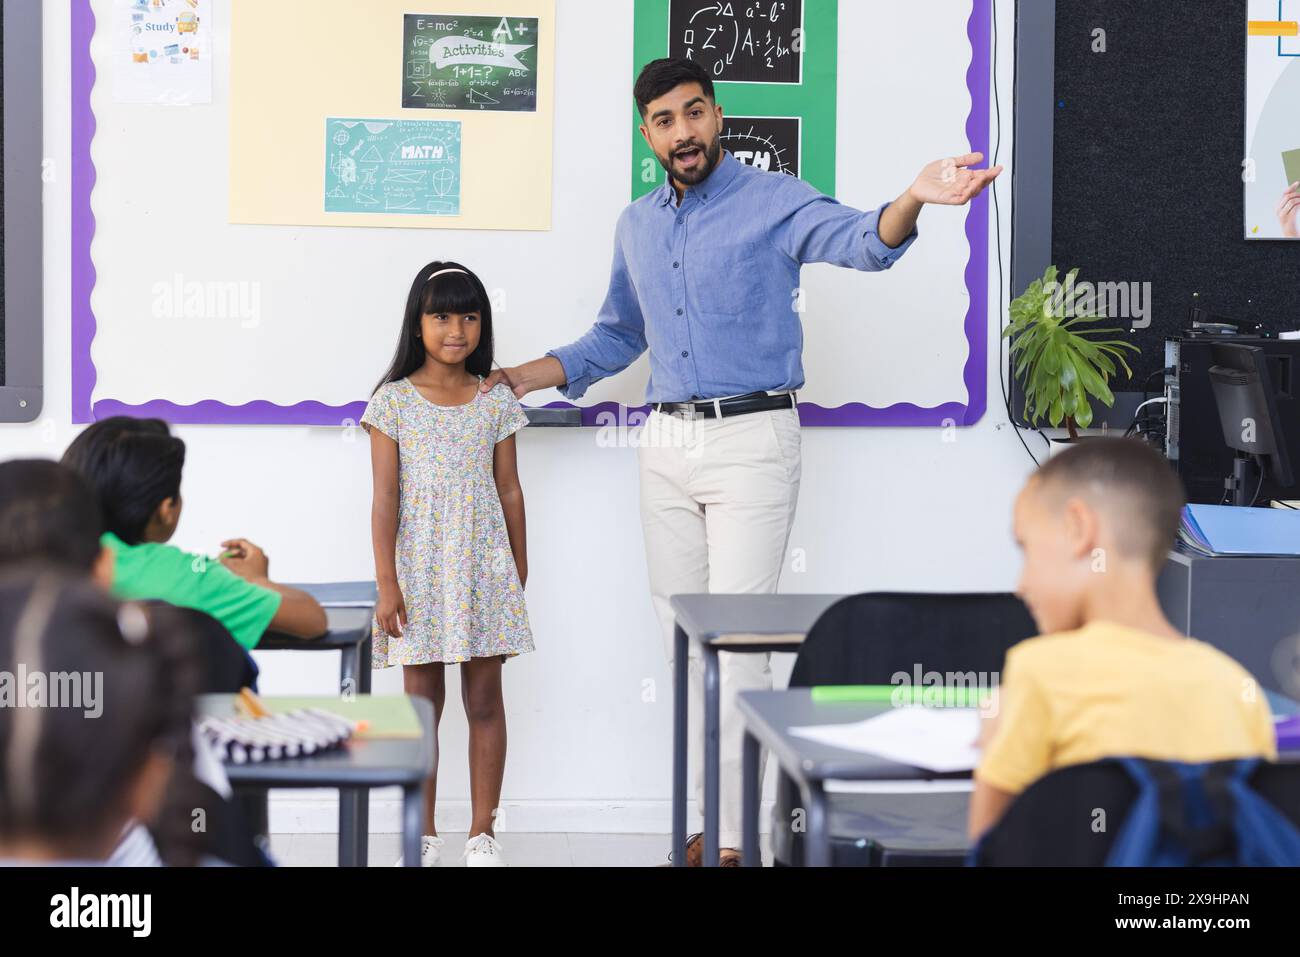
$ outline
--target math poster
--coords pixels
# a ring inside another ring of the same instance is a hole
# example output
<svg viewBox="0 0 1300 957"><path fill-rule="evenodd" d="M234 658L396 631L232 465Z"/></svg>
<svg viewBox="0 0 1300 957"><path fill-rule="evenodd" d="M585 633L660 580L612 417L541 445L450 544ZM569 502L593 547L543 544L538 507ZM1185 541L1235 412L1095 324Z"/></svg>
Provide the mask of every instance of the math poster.
<svg viewBox="0 0 1300 957"><path fill-rule="evenodd" d="M743 163L768 171L779 172L798 177L800 169L802 121L800 117L763 117L729 116L724 114L723 130L720 137L722 147Z"/></svg>
<svg viewBox="0 0 1300 957"><path fill-rule="evenodd" d="M114 98L117 102L169 105L209 104L212 100L212 0L115 0L113 37L114 51Z"/></svg>
<svg viewBox="0 0 1300 957"><path fill-rule="evenodd" d="M1300 0L1249 0L1247 39L1246 140L1242 174L1244 189L1244 236L1250 240L1300 240Z"/></svg>
<svg viewBox="0 0 1300 957"><path fill-rule="evenodd" d="M329 118L326 127L325 211L332 213L376 213L456 216L460 211L460 186L461 124L453 121L368 120Z"/></svg>
<svg viewBox="0 0 1300 957"><path fill-rule="evenodd" d="M715 81L796 84L801 82L802 54L803 0L704 2L700 0L681 0L669 4L669 56L694 60L704 66Z"/></svg>
<svg viewBox="0 0 1300 957"><path fill-rule="evenodd" d="M496 16L458 16L435 14L407 14L404 18L402 108L530 112L537 109L537 48L538 22L536 18Z"/></svg>
<svg viewBox="0 0 1300 957"><path fill-rule="evenodd" d="M696 61L711 75L724 117L721 146L740 162L759 168L803 178L823 193L834 196L836 183L838 0L634 0L634 74L653 59L670 55ZM640 115L633 107L633 141L632 199L639 198L665 182L667 175L640 132Z"/></svg>

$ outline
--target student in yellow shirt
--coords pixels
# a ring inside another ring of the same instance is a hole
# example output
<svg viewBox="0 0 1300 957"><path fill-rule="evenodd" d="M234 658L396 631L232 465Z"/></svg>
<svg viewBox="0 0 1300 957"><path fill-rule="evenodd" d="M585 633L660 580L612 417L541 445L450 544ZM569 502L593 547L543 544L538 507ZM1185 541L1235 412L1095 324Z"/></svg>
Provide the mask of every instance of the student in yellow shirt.
<svg viewBox="0 0 1300 957"><path fill-rule="evenodd" d="M1175 539L1185 497L1179 480L1158 452L1136 439L1090 439L1052 458L1027 481L1014 506L1014 533L1025 557L1018 590L1042 633L1008 651L995 716L983 734L985 745L971 800L969 830L974 840L996 823L1017 795L1042 776L1059 767L1124 756L1173 761L1198 762L1276 754L1273 720L1263 691L1245 669L1222 652L1179 633L1162 613L1155 590L1156 578Z"/></svg>

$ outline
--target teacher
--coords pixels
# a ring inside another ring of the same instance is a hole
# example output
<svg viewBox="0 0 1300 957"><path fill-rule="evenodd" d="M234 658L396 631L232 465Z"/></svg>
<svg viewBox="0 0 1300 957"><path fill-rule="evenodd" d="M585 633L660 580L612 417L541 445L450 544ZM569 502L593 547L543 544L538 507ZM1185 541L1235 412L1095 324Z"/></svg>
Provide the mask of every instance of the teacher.
<svg viewBox="0 0 1300 957"><path fill-rule="evenodd" d="M652 597L672 665L674 624L669 597L681 593L775 593L795 512L801 473L799 419L795 391L804 384L798 307L801 265L824 262L865 271L887 270L915 241L917 218L924 204L963 205L981 192L1002 171L969 169L984 158L978 152L930 163L897 199L867 213L848 207L792 176L748 167L720 148L723 116L709 74L692 60L666 58L647 63L634 86L642 133L668 175L666 184L625 207L617 223L609 290L594 325L582 338L523 365L493 372L481 386L485 391L505 380L518 396L556 386L569 400L581 397L593 383L624 370L648 348L651 368L646 396L652 407L639 446L641 513ZM721 659L721 790L719 842L724 865L739 864L741 720L733 702L738 691L772 687L768 654L722 654ZM702 701L702 670L693 658L689 667L691 697ZM703 807L702 754L695 754L696 805ZM696 834L688 844L688 864L699 865L703 843ZM689 710L694 722L703 713L698 703Z"/></svg>

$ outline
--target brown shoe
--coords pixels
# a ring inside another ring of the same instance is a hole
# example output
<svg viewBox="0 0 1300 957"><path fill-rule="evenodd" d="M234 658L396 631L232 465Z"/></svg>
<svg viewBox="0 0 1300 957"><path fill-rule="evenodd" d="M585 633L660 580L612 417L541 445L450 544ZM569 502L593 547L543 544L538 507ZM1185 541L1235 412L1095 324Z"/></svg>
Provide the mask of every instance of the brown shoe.
<svg viewBox="0 0 1300 957"><path fill-rule="evenodd" d="M686 867L702 867L704 846L701 833L696 833L688 836L686 843ZM719 854L719 867L741 867L741 855L739 849L721 848Z"/></svg>
<svg viewBox="0 0 1300 957"><path fill-rule="evenodd" d="M701 867L703 862L703 853L704 847L702 837L702 833L697 833L688 836L686 843L686 867Z"/></svg>

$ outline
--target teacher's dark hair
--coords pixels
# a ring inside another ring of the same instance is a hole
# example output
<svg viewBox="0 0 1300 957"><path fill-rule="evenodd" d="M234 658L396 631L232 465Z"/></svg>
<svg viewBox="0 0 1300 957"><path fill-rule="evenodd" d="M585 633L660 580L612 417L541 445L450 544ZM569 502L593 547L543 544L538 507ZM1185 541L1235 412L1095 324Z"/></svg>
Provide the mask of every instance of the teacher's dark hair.
<svg viewBox="0 0 1300 957"><path fill-rule="evenodd" d="M413 281L406 304L399 341L391 365L371 394L387 383L399 381L414 373L424 364L426 357L423 344L419 337L423 315L477 313L480 317L480 338L478 346L466 359L466 370L475 375L486 376L492 371L494 353L491 302L485 287L474 273L458 263L448 261L430 263L421 269ZM446 270L464 270L459 272L443 272Z"/></svg>
<svg viewBox="0 0 1300 957"><path fill-rule="evenodd" d="M695 61L682 58L661 58L650 62L642 69L634 87L634 95L641 118L645 119L649 104L678 86L687 83L698 83L707 99L716 103L714 84L708 72Z"/></svg>
<svg viewBox="0 0 1300 957"><path fill-rule="evenodd" d="M179 498L186 449L183 441L171 435L167 423L159 419L140 419L124 416L115 416L93 423L77 436L65 452L61 462L80 474L94 489L103 513L105 531L111 532L128 545L140 544L151 517L167 498Z"/></svg>

